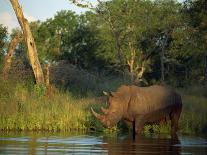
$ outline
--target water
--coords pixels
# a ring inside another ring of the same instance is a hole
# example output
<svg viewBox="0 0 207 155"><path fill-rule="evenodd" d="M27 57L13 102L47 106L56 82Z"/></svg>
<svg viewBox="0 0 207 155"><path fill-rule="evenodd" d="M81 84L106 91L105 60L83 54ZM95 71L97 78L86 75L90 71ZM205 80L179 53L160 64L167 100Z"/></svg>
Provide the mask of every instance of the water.
<svg viewBox="0 0 207 155"><path fill-rule="evenodd" d="M0 154L5 155L9 155L13 154L18 155L29 154L33 155L38 154L38 155L45 154L51 155L70 154L78 155L93 154L108 154L113 155L148 154L152 154L156 155L159 154L163 155L170 154L181 154L186 155L190 154L201 155L207 155L207 139L199 137L180 136L178 140L173 140L168 136L144 136L140 137L134 141L132 140L131 136L127 135L111 136L96 135L92 134L68 133L63 134L59 133L58 134L34 133L0 133Z"/></svg>

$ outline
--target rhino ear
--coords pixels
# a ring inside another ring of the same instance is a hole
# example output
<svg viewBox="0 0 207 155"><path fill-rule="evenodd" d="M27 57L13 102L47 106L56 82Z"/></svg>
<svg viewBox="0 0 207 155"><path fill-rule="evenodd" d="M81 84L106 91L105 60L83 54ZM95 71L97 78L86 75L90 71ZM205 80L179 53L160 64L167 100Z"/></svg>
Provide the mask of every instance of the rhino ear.
<svg viewBox="0 0 207 155"><path fill-rule="evenodd" d="M103 91L103 93L104 95L113 97L117 94L114 92L107 92Z"/></svg>
<svg viewBox="0 0 207 155"><path fill-rule="evenodd" d="M110 96L115 97L117 93L115 92L110 92Z"/></svg>

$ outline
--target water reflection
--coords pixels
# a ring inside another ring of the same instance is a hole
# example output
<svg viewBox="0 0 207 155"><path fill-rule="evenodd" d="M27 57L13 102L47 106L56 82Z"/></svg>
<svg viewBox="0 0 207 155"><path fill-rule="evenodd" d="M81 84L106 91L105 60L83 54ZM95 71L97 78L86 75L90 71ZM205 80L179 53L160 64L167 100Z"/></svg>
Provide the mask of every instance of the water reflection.
<svg viewBox="0 0 207 155"><path fill-rule="evenodd" d="M111 137L107 136L100 136L88 134L86 135L74 134L70 135L68 134L62 135L52 134L54 135L42 134L23 134L22 135L18 134L0 134L0 154L33 154L50 154L54 155L59 154L73 154L77 155L81 154L108 154L113 155L120 154L118 155L133 154L195 154L207 154L207 143L205 139L200 138L184 137L180 137L179 140L173 140L168 137L155 137L151 136L147 137L140 137L133 141L131 136L125 135Z"/></svg>
<svg viewBox="0 0 207 155"><path fill-rule="evenodd" d="M104 138L104 141L108 142L106 146L105 146L108 151L109 154L130 154L128 155L135 154L176 154L180 154L181 152L180 141L178 140L172 140L169 138L158 138L148 137L150 138L144 137L140 137L135 140L134 142L131 138L132 137L123 137L121 138L116 139L110 138ZM174 145L177 144L177 146Z"/></svg>

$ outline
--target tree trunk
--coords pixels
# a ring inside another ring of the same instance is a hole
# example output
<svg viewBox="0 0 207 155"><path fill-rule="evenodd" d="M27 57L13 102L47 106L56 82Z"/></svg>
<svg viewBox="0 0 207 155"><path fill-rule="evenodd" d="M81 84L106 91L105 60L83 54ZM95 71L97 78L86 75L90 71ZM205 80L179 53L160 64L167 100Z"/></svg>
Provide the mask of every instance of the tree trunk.
<svg viewBox="0 0 207 155"><path fill-rule="evenodd" d="M14 51L16 47L20 40L20 34L21 36L20 32L17 32L15 36L11 41L9 45L7 53L4 59L3 70L3 79L6 80L8 79L9 71L11 67L11 64Z"/></svg>
<svg viewBox="0 0 207 155"><path fill-rule="evenodd" d="M30 61L34 74L36 81L37 84L44 84L44 77L42 69L39 61L36 47L33 36L32 35L29 25L28 21L25 19L21 8L18 2L18 0L10 0L11 3L16 15L20 25L23 31L24 37L28 50L28 54Z"/></svg>
<svg viewBox="0 0 207 155"><path fill-rule="evenodd" d="M145 63L144 61L140 63L143 64L138 68L140 68L138 72L137 70L137 77L136 77L138 81L141 80L143 80L143 76L145 72L146 68Z"/></svg>
<svg viewBox="0 0 207 155"><path fill-rule="evenodd" d="M135 65L136 51L132 46L132 44L130 41L128 44L130 52L130 56L128 60L127 59L127 63L129 67L129 71L131 79L131 81L132 85L135 81Z"/></svg>
<svg viewBox="0 0 207 155"><path fill-rule="evenodd" d="M45 64L45 81L46 87L49 87L50 86L49 73L49 64Z"/></svg>
<svg viewBox="0 0 207 155"><path fill-rule="evenodd" d="M161 69L161 83L164 84L165 82L165 65L164 67L165 59L164 61L165 55L164 54L166 45L167 43L168 38L168 34L166 33L165 32L164 37L165 37L163 42L162 45L160 53L160 59L161 67L160 65Z"/></svg>
<svg viewBox="0 0 207 155"><path fill-rule="evenodd" d="M163 47L160 53L160 61L161 65L160 63L161 67L161 82L164 83L165 79L165 75L164 74L165 70L164 63L164 49Z"/></svg>
<svg viewBox="0 0 207 155"><path fill-rule="evenodd" d="M46 91L46 96L51 97L55 94L54 90L55 91L52 86L51 84L50 86L50 77L49 79L50 75L50 65L49 64L45 64L44 71L45 69L45 75L44 73L45 77Z"/></svg>
<svg viewBox="0 0 207 155"><path fill-rule="evenodd" d="M205 55L205 69L204 74L205 84L207 84L207 55Z"/></svg>

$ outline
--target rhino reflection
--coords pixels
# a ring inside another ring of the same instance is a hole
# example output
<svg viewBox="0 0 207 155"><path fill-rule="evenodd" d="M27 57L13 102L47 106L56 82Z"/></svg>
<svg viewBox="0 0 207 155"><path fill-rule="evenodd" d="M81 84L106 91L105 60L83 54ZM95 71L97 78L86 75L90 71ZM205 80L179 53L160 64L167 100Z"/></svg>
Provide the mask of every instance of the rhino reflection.
<svg viewBox="0 0 207 155"><path fill-rule="evenodd" d="M173 139L157 138L158 139L152 138L146 138L140 137L134 141L132 141L130 137L129 137L122 139L120 138L115 140L114 138L110 139L111 138L104 138L104 141L108 143L108 144L103 146L104 148L102 149L107 149L109 155L115 155L117 154L122 155L129 154L127 155L136 154L157 154L164 155L168 154L172 155L177 154L175 155L181 154L181 149L180 145L176 145L175 147L175 144L180 144L180 141L177 139L171 140Z"/></svg>

